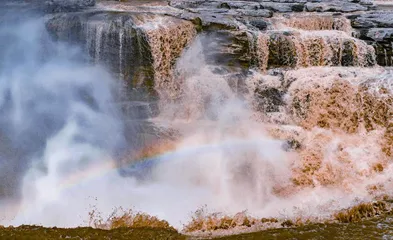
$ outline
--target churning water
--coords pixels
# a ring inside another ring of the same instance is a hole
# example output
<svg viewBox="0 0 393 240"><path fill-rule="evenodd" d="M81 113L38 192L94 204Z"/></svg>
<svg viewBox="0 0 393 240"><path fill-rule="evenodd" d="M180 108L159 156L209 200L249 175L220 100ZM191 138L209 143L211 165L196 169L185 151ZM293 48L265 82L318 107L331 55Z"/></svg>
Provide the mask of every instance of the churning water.
<svg viewBox="0 0 393 240"><path fill-rule="evenodd" d="M94 207L104 215L110 214L115 207L132 208L165 219L178 228L190 221L192 212L205 205L208 211L233 215L246 209L250 215L261 218L298 219L320 221L330 219L337 211L360 203L374 200L382 195L391 196L393 166L389 158L389 119L391 111L391 74L380 68L337 68L331 67L294 70L285 73L282 80L287 87L284 99L288 107L280 112L280 121L268 121L255 111L253 93L261 86L279 85L275 76L268 76L256 72L245 77L246 93L242 98L228 83L227 75L217 72L216 66L207 63L204 42L212 41L206 35L195 36L190 24L185 24L183 34L187 40L180 45L191 42L171 70L164 54L171 55L174 48L158 48L157 41L167 38L172 41L170 28L160 31L158 36L153 30L158 26L140 25L152 47L153 63L156 72L155 87L160 97L160 114L150 120L162 129L171 129L178 134L169 147L159 141L148 146L154 153L144 157L144 161L133 165L122 160L127 149L135 150L134 141L126 141L139 134L138 128L126 128L123 114L117 106L118 81L101 64L90 64L82 48L54 41L45 29L45 17L27 10L23 17L16 11L22 8L14 4L1 6L0 31L0 190L1 223L7 225L34 224L72 227L88 224L88 213ZM322 35L323 46L328 53L328 37ZM294 141L301 147L292 149ZM383 73L382 77L376 77L376 73ZM99 56L100 48L93 53Z"/></svg>

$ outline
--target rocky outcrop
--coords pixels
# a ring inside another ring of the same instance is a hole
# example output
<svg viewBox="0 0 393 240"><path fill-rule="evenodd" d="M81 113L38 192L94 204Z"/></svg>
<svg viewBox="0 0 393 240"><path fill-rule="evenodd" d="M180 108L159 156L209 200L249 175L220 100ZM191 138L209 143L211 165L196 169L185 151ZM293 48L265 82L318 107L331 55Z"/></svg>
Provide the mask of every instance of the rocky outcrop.
<svg viewBox="0 0 393 240"><path fill-rule="evenodd" d="M139 85L148 86L152 87L154 74L153 67L153 61L150 47L143 32L138 29L134 19L144 14L133 15L121 13L112 14L107 12L86 13L82 12L80 13L71 13L58 15L47 22L47 26L54 37L58 40L70 42L81 45L91 58L91 61L102 64L108 67L114 75L121 79L124 79L126 84L130 89Z"/></svg>
<svg viewBox="0 0 393 240"><path fill-rule="evenodd" d="M127 3L115 4L107 3L99 5L97 10L63 15L50 20L48 26L58 39L83 43L94 60L108 65L115 74L126 81L131 88L144 85L153 90L154 79L165 79L166 85L170 82L172 62L180 55L181 51L193 36L191 24L173 36L188 36L175 47L176 51L161 54L161 50L155 51L152 46L162 49L172 49L172 47L158 46L160 42L170 36L171 26L176 33L177 26L185 26L192 23L196 30L213 38L219 42L207 55L211 63L216 62L222 72L238 72L239 68L243 73L254 67L263 70L280 67L294 68L312 66L371 66L375 64L374 51L361 41L353 38L351 25L344 14L354 11L369 11L376 7L371 1L363 0L332 1L322 0L270 0L235 1L213 0L170 0L168 6L160 2L159 6ZM382 40L374 40L370 36L373 32L363 34L362 30L361 39L366 40L377 49L377 60L381 65L381 45L388 54L388 35ZM352 20L352 26L357 28L355 19L374 19L363 14L349 16ZM156 30L143 30L144 26L155 26ZM82 2L76 0L68 3L71 5ZM177 43L167 38L168 44ZM64 1L51 1L62 5ZM91 5L88 1L84 1L83 5ZM338 12L343 14L332 14L328 12ZM163 17L163 13L173 17Z"/></svg>
<svg viewBox="0 0 393 240"><path fill-rule="evenodd" d="M374 8L372 1L359 1L351 0L343 1L333 0L335 1L327 0L320 0L316 1L306 0L271 0L237 1L213 0L194 0L190 1L178 0L173 0L169 2L171 6L187 10L194 9L226 9L235 10L239 9L248 10L253 10L266 9L275 12L301 12L305 11L310 12L345 12L366 11Z"/></svg>
<svg viewBox="0 0 393 240"><path fill-rule="evenodd" d="M370 8L361 4L360 4L347 1L326 1L322 2L306 2L305 7L306 11L311 12L348 12L365 11L369 9Z"/></svg>
<svg viewBox="0 0 393 240"><path fill-rule="evenodd" d="M377 60L379 65L384 66L393 66L393 51L392 47L393 37L393 28L372 28L370 29L365 31L361 37L367 41L368 41L374 46L376 50Z"/></svg>
<svg viewBox="0 0 393 240"><path fill-rule="evenodd" d="M55 39L70 42L81 45L91 58L91 61L107 66L116 77L125 81L125 91L128 92L135 88L141 88L152 94L155 90L155 78L165 81L170 76L170 70L174 63L174 61L180 54L182 50L196 33L192 23L171 17L165 17L148 13L135 13L119 12L95 11L90 12L71 13L56 15L47 22L47 27L53 35Z"/></svg>
<svg viewBox="0 0 393 240"><path fill-rule="evenodd" d="M96 10L58 15L48 21L48 27L57 39L81 44L95 62L107 65L117 77L125 80L128 90L141 87L154 95L159 91L168 98L172 98L167 93L176 92L178 87L173 77L172 68L182 51L190 43L197 32L204 37L204 48L207 64L214 66L216 72L230 76L228 81L235 84L240 92L243 80L250 70L257 69L263 72L280 68L291 69L316 66L351 66L368 67L376 64L391 65L391 35L393 31L388 30L390 14L372 10L376 8L372 1L364 0L329 1L325 0L260 0L238 1L210 0L172 0L167 3L153 4L116 3L107 2L99 4ZM282 92L268 89L258 91L259 96L268 95L281 96ZM261 108L272 112L274 108L270 106ZM277 96L270 102L279 103Z"/></svg>
<svg viewBox="0 0 393 240"><path fill-rule="evenodd" d="M69 12L82 10L88 7L91 7L95 5L96 1L94 0L46 0L44 3L44 7L46 12L54 13L55 12Z"/></svg>
<svg viewBox="0 0 393 240"><path fill-rule="evenodd" d="M392 56L393 57L392 51L392 47L393 17L393 13L389 11L377 11L371 13L359 15L354 15L350 16L352 25L357 31L358 37L363 40L367 41L369 44L373 45L376 50L377 60L378 64L382 66L393 66Z"/></svg>

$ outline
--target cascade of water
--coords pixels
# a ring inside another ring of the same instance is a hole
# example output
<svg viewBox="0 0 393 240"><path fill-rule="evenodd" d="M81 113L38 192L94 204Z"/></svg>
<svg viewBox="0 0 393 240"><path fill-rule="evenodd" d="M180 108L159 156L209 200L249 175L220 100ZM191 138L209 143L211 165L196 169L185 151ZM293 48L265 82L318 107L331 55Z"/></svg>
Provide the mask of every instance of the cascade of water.
<svg viewBox="0 0 393 240"><path fill-rule="evenodd" d="M339 17L335 17L331 15L321 14L295 14L297 15L292 15L285 17L275 17L274 20L275 24L275 29L284 29L291 30L295 29L311 31L328 30L333 30L347 32L350 36L353 31L350 22L347 18L341 16Z"/></svg>
<svg viewBox="0 0 393 240"><path fill-rule="evenodd" d="M62 16L52 19L49 23L50 29L61 39L66 38L72 35L79 35L77 39L85 39L86 43L85 47L95 63L99 63L109 68L116 76L126 81L128 89L133 88L144 88L151 92L158 91L160 95L171 95L176 89L176 85L172 80L172 69L176 59L196 34L194 26L192 23L166 16L155 15L147 13L137 13L129 14L120 12L116 14L111 12L98 12L96 13L81 13L74 16ZM81 33L76 32L77 28L73 27L76 24L80 24L85 31Z"/></svg>
<svg viewBox="0 0 393 240"><path fill-rule="evenodd" d="M348 36L346 33L337 31L329 31L295 31L291 32L271 31L256 34L256 43L254 53L257 60L259 69L265 69L277 67L298 67L321 66L371 66L375 65L376 60L374 48L362 41Z"/></svg>
<svg viewBox="0 0 393 240"><path fill-rule="evenodd" d="M8 43L12 54L3 49L7 58L0 65L0 89L4 99L0 98L0 112L1 140L8 141L6 137L11 136L6 150L0 149L0 177L6 176L13 165L7 166L1 154L18 162L20 157L12 150L28 146L27 153L22 152L23 160L40 163L31 165L24 180L22 206L16 218L5 223L40 223L45 225L74 226L83 224L91 201L86 195L99 198L96 207L106 215L114 206L133 207L168 220L177 227L189 220L189 213L205 203L213 211L232 214L245 210L258 217L273 217L281 219L330 219L334 212L362 201L372 200L384 194L392 195L391 177L393 170L391 159L393 150L392 111L392 74L378 68L368 69L362 67L375 65L375 54L371 47L349 35L348 22L327 17L316 18L308 23L307 18L287 20L286 26L303 30L269 30L265 32L252 33L252 52L260 72L244 78L248 89L244 101L230 85L230 77L210 62L223 63L207 59L207 51L220 44L204 45L206 35L197 35L192 23L170 17L145 13L99 13L71 16L83 30L73 34L86 39L86 47L94 62L109 66L115 75L127 80L132 87L147 86L157 91L160 98L160 119L178 134L167 144L154 143L149 146L149 156L142 150L139 157L146 161L139 165L151 170L143 183L131 177L126 178L118 174L119 163L112 161L113 153L123 141L121 134L122 125L115 111L107 103L112 102L110 78L100 67L74 64L70 49L61 44L51 43L59 54L42 64L37 46L42 29L29 22L12 31L5 25L1 42L11 36L18 41ZM137 108L146 109L143 102L127 102L124 107L129 115L135 114ZM259 112L266 114L278 113L275 119L259 118ZM33 32L31 41L24 37L29 28ZM277 67L301 68L292 70L269 70ZM137 139L137 132L131 129L128 137ZM353 69L334 66L359 66ZM121 166L129 163L126 158Z"/></svg>
<svg viewBox="0 0 393 240"><path fill-rule="evenodd" d="M195 37L196 33L194 25L189 22L166 17L155 17L154 21L146 21L137 25L144 33L150 46L153 62L153 66L155 75L154 82L155 90L158 92L161 99L175 99L179 94L179 86L173 78L173 68L177 59L183 50L191 41Z"/></svg>

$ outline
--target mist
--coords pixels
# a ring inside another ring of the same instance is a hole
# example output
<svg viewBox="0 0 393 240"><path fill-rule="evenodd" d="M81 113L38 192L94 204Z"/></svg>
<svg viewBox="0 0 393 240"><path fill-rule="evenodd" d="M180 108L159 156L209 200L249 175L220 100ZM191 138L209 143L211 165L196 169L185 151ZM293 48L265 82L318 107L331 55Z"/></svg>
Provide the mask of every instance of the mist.
<svg viewBox="0 0 393 240"><path fill-rule="evenodd" d="M33 12L20 16L11 11L2 15L0 23L0 47L0 80L0 207L5 210L0 217L0 224L9 225L36 224L46 226L72 227L89 225L89 212L96 208L105 218L117 207L142 211L166 220L178 229L188 222L197 209L206 206L209 212L220 212L233 215L244 210L257 217L274 217L282 219L301 217L329 218L336 211L373 198L367 191L367 185L385 182L393 168L389 164L383 174L363 175L362 171L370 165L370 158L378 161L379 147L371 148L366 158L359 160L362 150L357 144L361 142L365 146L372 146L379 134L337 134L333 131L312 127L305 129L295 125L268 124L259 119L247 96L240 97L228 83L228 76L219 71L206 56L205 42L213 41L201 33L186 48L174 66L175 87L167 89L175 99L160 98L160 114L148 120L156 126L177 132L178 136L171 142L172 148L168 149L155 142L150 147L159 152L154 156L148 156L142 159L147 164L120 165L125 154L132 154L136 148L145 147L138 140L139 128L127 125L131 121L119 110L119 81L103 66L90 64L85 51L76 46L53 41L45 28L45 17ZM307 79L302 71L291 72L298 79L306 79L310 86L300 80L290 87L287 99L302 93L308 88L312 94L312 80L319 81L321 70L315 68L313 79ZM285 139L303 138L300 151L287 148ZM258 74L250 74L243 79L251 94ZM302 171L316 162L319 171ZM294 178L305 180L296 186ZM349 166L355 166L351 173L346 172ZM360 154L344 155L345 151Z"/></svg>
<svg viewBox="0 0 393 240"><path fill-rule="evenodd" d="M111 160L117 150L124 146L123 126L121 120L120 112L114 107L112 93L117 87L110 74L102 67L89 65L80 49L66 44L53 42L45 28L45 19L37 13L27 11L23 17L14 18L19 13L17 8L14 12L5 5L0 23L0 45L5 46L0 49L1 60L0 65L0 134L1 138L0 161L0 197L3 202L11 203L17 207L6 207L7 211L24 208L28 205L34 207L46 201L60 201L58 194L62 191L58 186L61 181L96 164Z"/></svg>
<svg viewBox="0 0 393 240"><path fill-rule="evenodd" d="M130 208L143 211L167 220L173 225L179 228L188 221L193 211L206 204L213 210L235 213L271 200L271 180L287 181L287 169L280 141L271 140L261 131L255 132L239 127L249 123L249 108L233 94L224 77L215 74L205 61L200 38L196 39L179 60L176 71L185 78L183 89L193 94L185 95L180 102L174 104L160 114L159 119L171 119L167 110L188 111L193 120L203 120L181 133L185 136L176 144L176 151L166 156L159 156L159 163L150 169L148 178L141 182L133 176L124 177L118 172L117 159L126 146L123 117L116 106L112 93L117 91L117 82L103 66L89 65L83 52L78 47L52 41L45 29L44 18L35 17L12 25L5 21L1 28L2 39L8 47L4 49L0 75L1 107L1 129L6 148L2 152L1 184L4 190L2 204L7 209L2 224L37 224L47 226L75 227L88 224L88 212L95 208L105 216L110 214L117 207ZM253 173L248 177L248 170L256 167L264 168L267 174ZM178 120L185 115L177 115Z"/></svg>

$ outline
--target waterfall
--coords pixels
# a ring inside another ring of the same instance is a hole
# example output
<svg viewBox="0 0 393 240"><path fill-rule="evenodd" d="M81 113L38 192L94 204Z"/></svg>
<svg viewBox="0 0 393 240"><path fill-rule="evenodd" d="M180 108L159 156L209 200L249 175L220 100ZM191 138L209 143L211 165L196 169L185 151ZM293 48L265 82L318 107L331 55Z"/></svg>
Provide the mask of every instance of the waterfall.
<svg viewBox="0 0 393 240"><path fill-rule="evenodd" d="M256 42L254 51L258 67L263 70L264 69L273 68L282 66L295 68L298 67L321 66L362 66L366 67L375 65L376 60L374 48L368 45L364 42L349 36L344 32L324 30L325 31L269 31L265 33L259 33L255 34Z"/></svg>
<svg viewBox="0 0 393 240"><path fill-rule="evenodd" d="M393 195L391 182L393 146L392 128L393 76L391 71L376 65L382 55L386 64L391 61L389 33L369 46L374 30L365 32L357 24L375 19L358 13L373 8L365 2L301 2L248 2L220 4L216 1L176 1L161 3L106 2L94 8L71 12L29 17L9 26L6 21L18 14L0 15L0 42L8 48L0 48L0 170L0 204L6 211L2 224L41 224L47 226L75 227L87 224L90 209L97 209L105 216L110 216L115 207L131 208L167 220L178 229L190 221L192 212L205 205L207 212L233 216L246 211L256 219L275 218L278 228L288 220L310 222L333 221L336 212L356 205ZM255 220L253 228L273 227L262 220ZM209 235L212 230L201 224L199 231ZM239 232L252 230L248 224L232 231ZM331 8L340 13L330 14Z"/></svg>

